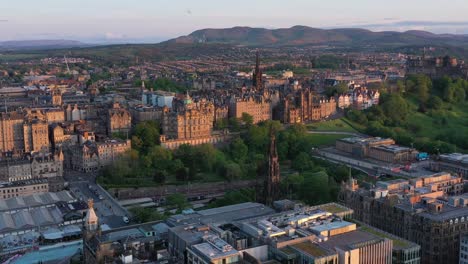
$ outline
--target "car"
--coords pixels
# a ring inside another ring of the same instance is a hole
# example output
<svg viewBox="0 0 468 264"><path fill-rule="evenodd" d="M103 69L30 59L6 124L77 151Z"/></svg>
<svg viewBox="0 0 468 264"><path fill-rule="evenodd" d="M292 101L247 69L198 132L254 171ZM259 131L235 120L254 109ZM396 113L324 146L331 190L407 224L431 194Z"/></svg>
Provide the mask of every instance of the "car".
<svg viewBox="0 0 468 264"><path fill-rule="evenodd" d="M101 195L99 195L99 200L103 200L105 198Z"/></svg>
<svg viewBox="0 0 468 264"><path fill-rule="evenodd" d="M129 223L129 218L126 216L123 217L123 222L127 224Z"/></svg>

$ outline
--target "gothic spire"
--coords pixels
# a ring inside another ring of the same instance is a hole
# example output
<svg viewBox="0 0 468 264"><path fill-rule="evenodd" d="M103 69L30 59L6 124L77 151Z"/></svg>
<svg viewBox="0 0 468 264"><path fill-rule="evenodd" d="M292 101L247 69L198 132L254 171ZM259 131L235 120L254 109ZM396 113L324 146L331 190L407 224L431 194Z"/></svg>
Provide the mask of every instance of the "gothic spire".
<svg viewBox="0 0 468 264"><path fill-rule="evenodd" d="M259 90L262 88L263 84L262 75L262 71L260 68L260 62L259 53L257 49L256 56L256 64L254 72L252 78L253 76L252 82L255 89Z"/></svg>
<svg viewBox="0 0 468 264"><path fill-rule="evenodd" d="M279 162L277 150L276 137L275 135L276 131L272 128L270 128L270 143L268 153L268 171L265 180L264 193L264 197L266 205L271 206L275 200L279 198L280 173Z"/></svg>

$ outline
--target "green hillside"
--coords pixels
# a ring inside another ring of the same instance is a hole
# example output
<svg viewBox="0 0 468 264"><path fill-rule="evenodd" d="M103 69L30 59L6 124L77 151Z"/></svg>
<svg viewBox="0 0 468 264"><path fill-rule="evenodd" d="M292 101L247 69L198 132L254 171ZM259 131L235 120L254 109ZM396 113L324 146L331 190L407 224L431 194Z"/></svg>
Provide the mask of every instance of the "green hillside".
<svg viewBox="0 0 468 264"><path fill-rule="evenodd" d="M361 112L353 110L347 112L347 118L353 123L355 128L361 127L361 132L376 136L390 137L396 139L398 143L409 146L413 145L420 150L432 153L463 152L468 152L468 103L467 99L468 89L468 81L459 79L453 80L447 77L435 80L431 80L424 76L411 76L405 81L397 84L398 90L388 88L383 93L380 105Z"/></svg>

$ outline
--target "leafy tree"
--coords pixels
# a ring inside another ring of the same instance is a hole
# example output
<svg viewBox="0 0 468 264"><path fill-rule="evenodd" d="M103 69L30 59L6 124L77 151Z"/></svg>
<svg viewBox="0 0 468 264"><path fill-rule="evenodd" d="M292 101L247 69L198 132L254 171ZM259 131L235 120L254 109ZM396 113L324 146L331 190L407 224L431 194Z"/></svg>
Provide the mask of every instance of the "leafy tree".
<svg viewBox="0 0 468 264"><path fill-rule="evenodd" d="M196 146L194 147L196 164L197 164L201 171L208 172L213 170L215 162L216 162L216 154L218 150L214 148L214 146L210 144L201 144L203 145Z"/></svg>
<svg viewBox="0 0 468 264"><path fill-rule="evenodd" d="M240 131L240 123L238 119L234 117L231 117L229 120L229 127L231 131L236 132Z"/></svg>
<svg viewBox="0 0 468 264"><path fill-rule="evenodd" d="M241 138L237 138L231 142L229 149L230 155L234 162L241 164L244 163L247 158L248 152L248 148L247 146Z"/></svg>
<svg viewBox="0 0 468 264"><path fill-rule="evenodd" d="M215 129L218 130L222 130L228 128L229 125L228 120L228 119L220 119L216 121L215 125Z"/></svg>
<svg viewBox="0 0 468 264"><path fill-rule="evenodd" d="M418 96L418 99L422 102L426 102L429 97L429 92L431 91L432 87L432 81L428 76L424 75L412 75L407 78L406 89L407 87L408 91Z"/></svg>
<svg viewBox="0 0 468 264"><path fill-rule="evenodd" d="M349 90L349 88L347 84L345 83L340 83L334 86L330 86L326 87L325 91L326 95L330 97L339 94L344 94L348 92Z"/></svg>
<svg viewBox="0 0 468 264"><path fill-rule="evenodd" d="M443 102L441 98L437 96L434 95L430 97L427 102L427 106L432 109L437 110L441 109L443 105Z"/></svg>
<svg viewBox="0 0 468 264"><path fill-rule="evenodd" d="M178 209L179 210L183 210L187 208L189 208L190 204L188 203L187 199L184 195L179 193L175 193L175 194L168 195L166 199L166 202L169 207L174 207Z"/></svg>
<svg viewBox="0 0 468 264"><path fill-rule="evenodd" d="M134 130L134 135L132 138L136 145L135 146L137 149L145 153L154 146L159 144L159 127L157 123L153 121L145 121L137 124Z"/></svg>
<svg viewBox="0 0 468 264"><path fill-rule="evenodd" d="M245 112L243 112L242 115L241 119L247 126L251 126L252 125L254 121L253 116Z"/></svg>
<svg viewBox="0 0 468 264"><path fill-rule="evenodd" d="M147 222L151 221L164 220L166 217L155 210L150 208L137 207L133 207L129 209L129 210L137 221L141 223Z"/></svg>
<svg viewBox="0 0 468 264"><path fill-rule="evenodd" d="M292 162L292 167L300 172L303 172L310 169L314 166L313 162L311 160L310 155L304 152L302 152L298 154Z"/></svg>
<svg viewBox="0 0 468 264"><path fill-rule="evenodd" d="M242 176L242 171L238 163L230 162L225 164L224 172L224 176L228 181L232 181L240 179Z"/></svg>
<svg viewBox="0 0 468 264"><path fill-rule="evenodd" d="M382 105L383 113L384 111L385 115L392 124L401 124L405 120L409 113L409 108L408 104L405 100L404 98L397 94L391 94Z"/></svg>

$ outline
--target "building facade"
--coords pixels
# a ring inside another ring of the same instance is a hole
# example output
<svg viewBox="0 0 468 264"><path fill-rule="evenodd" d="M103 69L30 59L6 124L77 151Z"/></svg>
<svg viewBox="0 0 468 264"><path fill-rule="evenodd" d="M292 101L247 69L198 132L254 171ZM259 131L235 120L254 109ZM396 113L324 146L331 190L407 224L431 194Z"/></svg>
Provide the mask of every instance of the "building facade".
<svg viewBox="0 0 468 264"><path fill-rule="evenodd" d="M466 222L468 218L468 200L463 193L463 182L461 178L452 176L448 174L440 173L432 175L414 179L409 181L401 180L396 180L392 182L377 182L376 187L369 190L358 187L356 180L351 180L343 186L339 198L345 205L354 210L354 218L379 229L414 242L421 246L421 262L430 264L441 263L458 263L460 235L468 231L468 226Z"/></svg>

